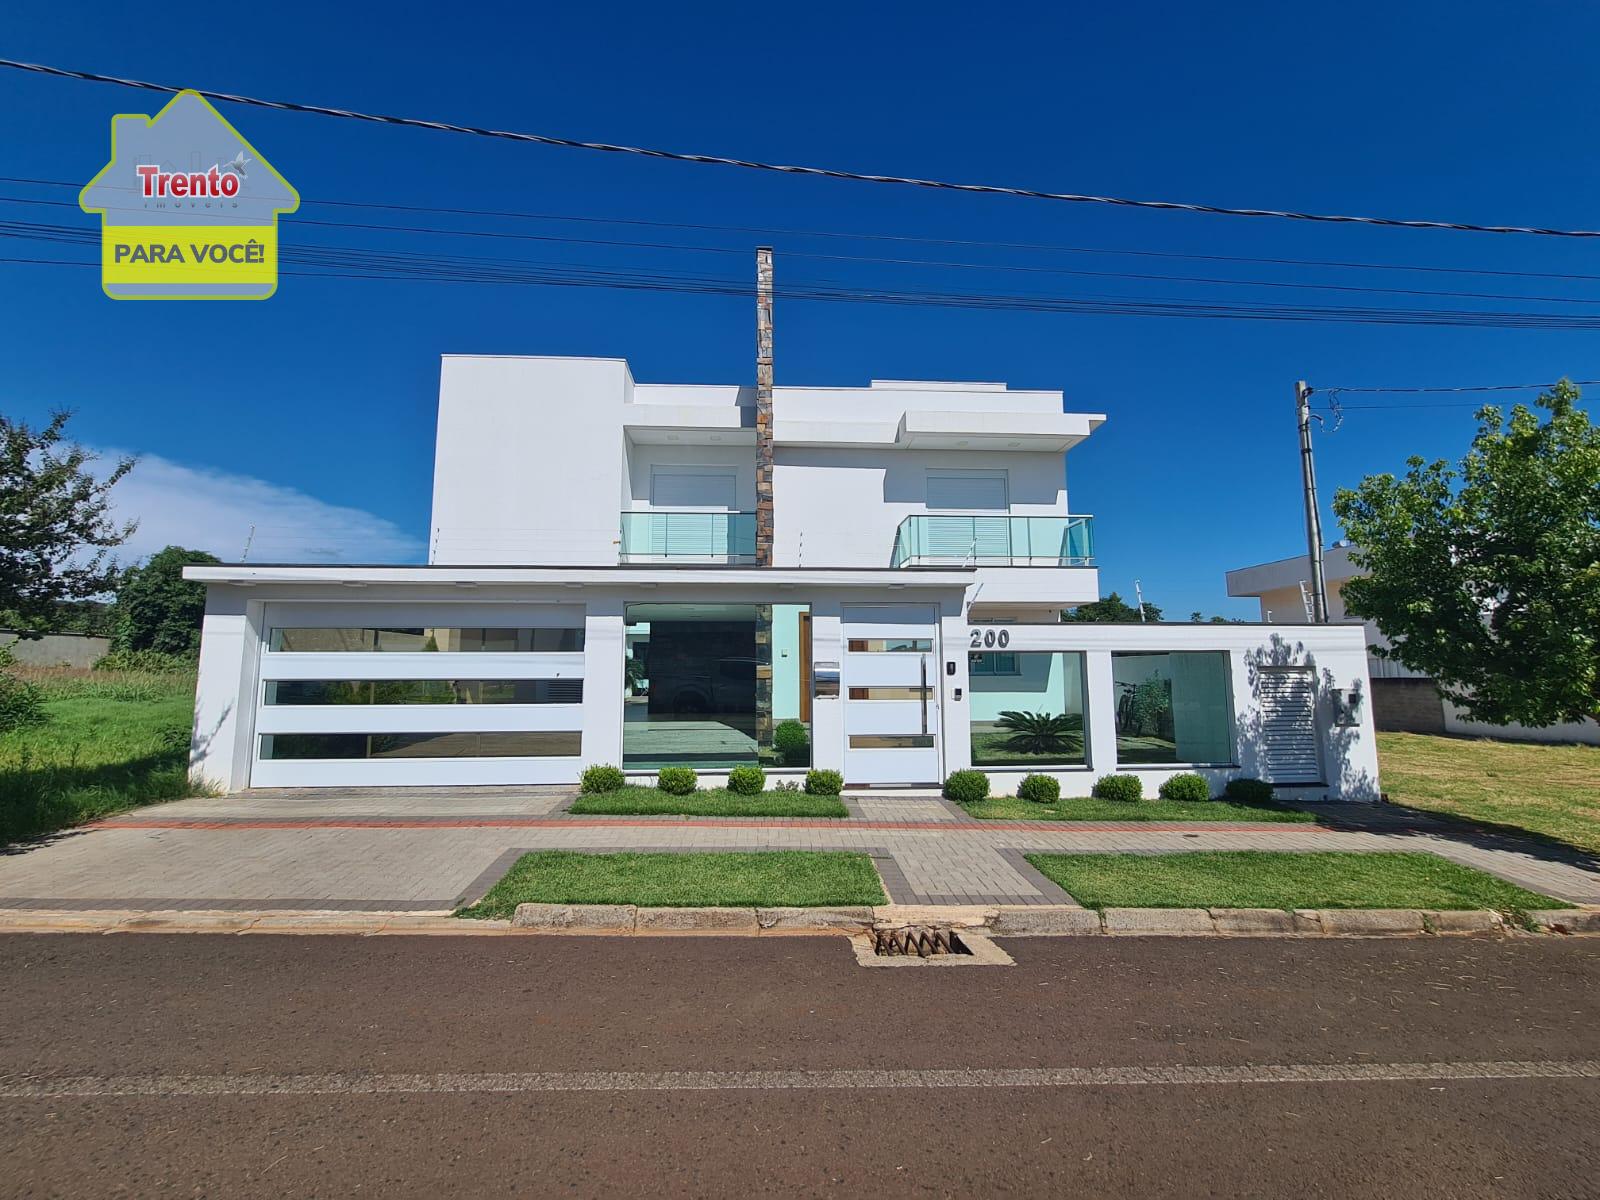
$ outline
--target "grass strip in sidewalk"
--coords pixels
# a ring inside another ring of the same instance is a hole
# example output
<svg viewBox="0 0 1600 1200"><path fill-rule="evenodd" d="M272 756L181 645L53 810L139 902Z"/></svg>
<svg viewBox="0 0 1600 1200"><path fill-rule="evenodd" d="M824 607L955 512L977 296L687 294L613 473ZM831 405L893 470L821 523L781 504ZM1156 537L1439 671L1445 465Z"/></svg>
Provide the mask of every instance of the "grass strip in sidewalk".
<svg viewBox="0 0 1600 1200"><path fill-rule="evenodd" d="M667 907L880 905L888 902L870 857L862 853L795 851L590 854L564 851L537 851L522 856L480 902L457 913L458 917L509 918L519 903L620 904Z"/></svg>
<svg viewBox="0 0 1600 1200"><path fill-rule="evenodd" d="M1032 854L1026 860L1086 907L1315 908L1489 909L1512 913L1571 906L1426 852L1299 852L1227 851L1148 854Z"/></svg>
<svg viewBox="0 0 1600 1200"><path fill-rule="evenodd" d="M838 797L808 795L802 792L765 791L756 795L741 795L719 788L699 790L687 795L673 795L652 787L629 786L610 792L579 795L569 810L576 815L655 815L844 818L848 812Z"/></svg>
<svg viewBox="0 0 1600 1200"><path fill-rule="evenodd" d="M1306 823L1317 819L1310 813L1270 804L1246 804L1222 800L1186 802L1155 799L1135 802L1109 801L1088 797L1066 797L1051 803L1041 803L1013 797L995 797L961 806L970 816L980 819L1009 820L1110 821L1196 821Z"/></svg>

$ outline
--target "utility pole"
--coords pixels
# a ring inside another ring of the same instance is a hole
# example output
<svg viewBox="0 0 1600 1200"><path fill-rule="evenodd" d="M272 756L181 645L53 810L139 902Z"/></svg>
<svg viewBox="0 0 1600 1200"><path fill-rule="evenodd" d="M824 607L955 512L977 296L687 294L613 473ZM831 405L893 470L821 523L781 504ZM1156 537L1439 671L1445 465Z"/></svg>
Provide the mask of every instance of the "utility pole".
<svg viewBox="0 0 1600 1200"><path fill-rule="evenodd" d="M767 567L773 566L774 518L773 485L773 387L773 255L771 247L758 247L757 252L756 433L757 456L755 479L756 516L755 546L756 566Z"/></svg>
<svg viewBox="0 0 1600 1200"><path fill-rule="evenodd" d="M1312 617L1314 623L1328 623L1328 614L1323 559L1321 524L1316 492L1315 471L1310 426L1311 416L1309 400L1313 390L1303 379L1295 384L1296 404L1300 446L1307 540L1310 564L1313 612Z"/></svg>

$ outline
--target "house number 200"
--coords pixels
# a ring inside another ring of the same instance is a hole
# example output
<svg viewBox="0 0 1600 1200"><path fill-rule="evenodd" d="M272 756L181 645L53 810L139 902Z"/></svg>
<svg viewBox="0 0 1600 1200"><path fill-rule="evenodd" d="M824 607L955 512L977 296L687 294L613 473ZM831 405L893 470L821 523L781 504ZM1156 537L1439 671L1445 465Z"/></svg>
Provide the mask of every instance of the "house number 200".
<svg viewBox="0 0 1600 1200"><path fill-rule="evenodd" d="M970 630L970 649L976 650L981 649L1004 648L1008 646L1010 641L1010 634L1008 629L1000 629L989 628Z"/></svg>

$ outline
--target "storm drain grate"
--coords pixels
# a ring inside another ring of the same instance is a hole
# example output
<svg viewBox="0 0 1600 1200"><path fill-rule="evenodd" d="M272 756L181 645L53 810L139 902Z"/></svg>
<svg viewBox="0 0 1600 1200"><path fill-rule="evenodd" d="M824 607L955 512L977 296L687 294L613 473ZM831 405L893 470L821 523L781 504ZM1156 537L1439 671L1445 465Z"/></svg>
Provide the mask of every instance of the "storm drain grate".
<svg viewBox="0 0 1600 1200"><path fill-rule="evenodd" d="M936 956L961 955L971 956L972 951L955 931L948 929L921 927L876 930L873 935L873 954L879 957L911 957L926 958Z"/></svg>

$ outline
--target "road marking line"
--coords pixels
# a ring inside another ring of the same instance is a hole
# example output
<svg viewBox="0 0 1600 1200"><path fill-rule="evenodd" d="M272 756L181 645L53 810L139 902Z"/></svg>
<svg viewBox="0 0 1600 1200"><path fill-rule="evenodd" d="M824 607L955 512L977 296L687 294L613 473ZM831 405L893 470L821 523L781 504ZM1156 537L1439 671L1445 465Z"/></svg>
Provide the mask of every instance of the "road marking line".
<svg viewBox="0 0 1600 1200"><path fill-rule="evenodd" d="M0 1099L49 1099L53 1098L405 1094L439 1094L747 1090L1063 1088L1144 1085L1206 1085L1600 1079L1600 1060L1571 1061L1307 1064L1226 1066L1171 1065L997 1069L862 1069L828 1070L379 1074L362 1073L105 1076L0 1076Z"/></svg>

